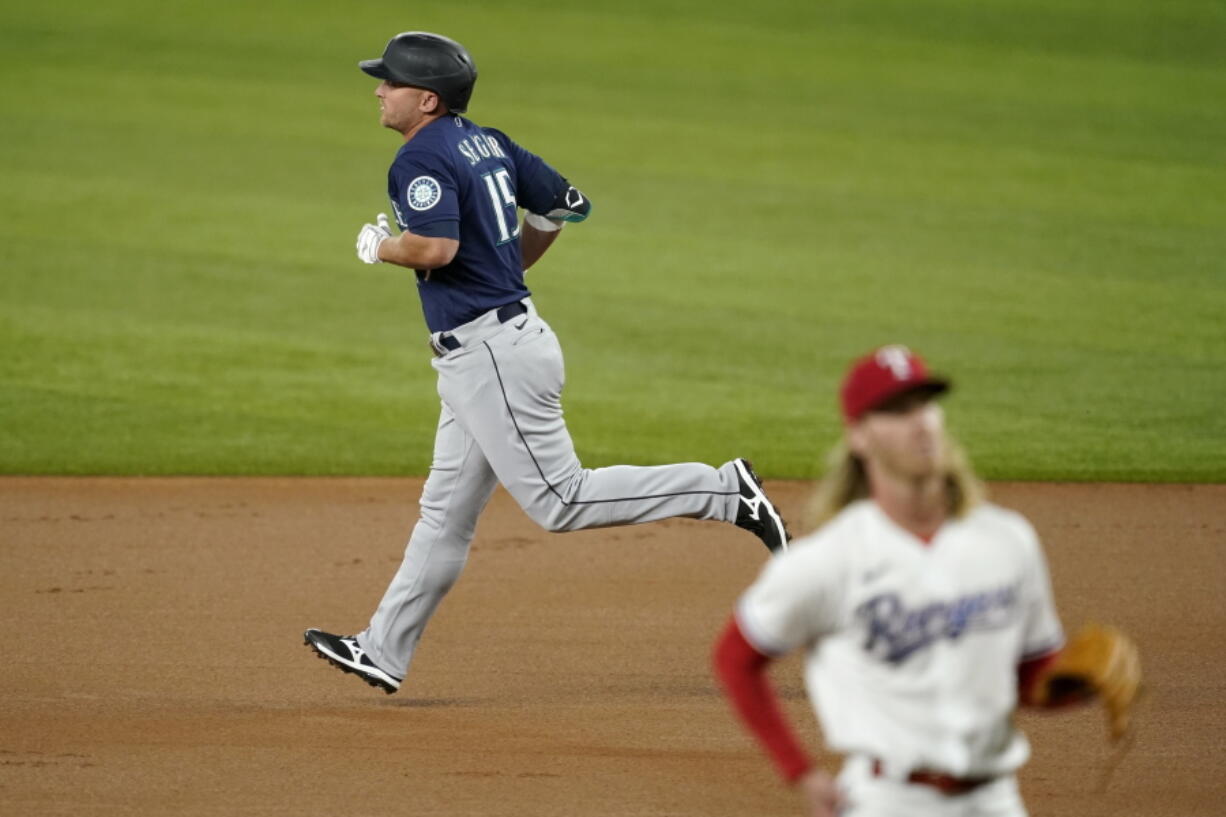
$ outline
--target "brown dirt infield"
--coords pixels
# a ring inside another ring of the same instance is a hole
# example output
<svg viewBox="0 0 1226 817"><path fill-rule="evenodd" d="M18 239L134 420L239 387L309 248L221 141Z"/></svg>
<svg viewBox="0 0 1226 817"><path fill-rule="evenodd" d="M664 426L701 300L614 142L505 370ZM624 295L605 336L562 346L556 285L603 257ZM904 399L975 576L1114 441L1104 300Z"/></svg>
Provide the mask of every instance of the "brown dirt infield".
<svg viewBox="0 0 1226 817"><path fill-rule="evenodd" d="M0 814L9 815L600 815L799 815L799 805L733 721L707 670L710 644L740 590L754 577L766 555L755 539L729 526L687 521L559 535L543 533L500 490L481 523L466 572L433 621L402 693L388 697L319 662L300 642L305 626L351 632L362 627L398 562L416 513L417 479L0 479L0 595L5 631L0 704ZM1099 709L1021 718L1036 751L1021 780L1035 817L1204 816L1226 814L1226 604L1226 486L996 484L993 499L1028 514L1045 540L1063 620L1070 629L1089 617L1118 623L1141 644L1149 684L1132 751L1121 759L1104 792L1098 791L1112 758ZM776 667L775 679L810 746L820 745L792 658ZM808 485L768 485L789 517L798 516Z"/></svg>

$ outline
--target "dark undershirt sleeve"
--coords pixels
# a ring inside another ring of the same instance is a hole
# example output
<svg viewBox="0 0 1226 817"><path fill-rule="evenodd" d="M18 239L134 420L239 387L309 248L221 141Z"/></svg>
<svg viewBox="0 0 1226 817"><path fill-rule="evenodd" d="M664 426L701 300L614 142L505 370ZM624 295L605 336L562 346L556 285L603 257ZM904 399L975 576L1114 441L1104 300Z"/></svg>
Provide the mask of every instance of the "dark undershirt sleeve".
<svg viewBox="0 0 1226 817"><path fill-rule="evenodd" d="M412 230L413 234L425 237L450 238L458 241L460 238L459 221L451 220L441 220L422 225Z"/></svg>

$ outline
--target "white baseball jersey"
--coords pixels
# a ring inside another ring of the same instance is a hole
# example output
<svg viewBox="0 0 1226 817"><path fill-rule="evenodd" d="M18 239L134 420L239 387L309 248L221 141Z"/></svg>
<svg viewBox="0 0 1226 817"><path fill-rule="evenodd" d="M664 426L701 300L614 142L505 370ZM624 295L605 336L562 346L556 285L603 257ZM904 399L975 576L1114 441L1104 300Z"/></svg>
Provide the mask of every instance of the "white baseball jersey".
<svg viewBox="0 0 1226 817"><path fill-rule="evenodd" d="M745 636L761 653L777 655L806 646L806 684L830 748L839 753L879 758L891 777L922 768L962 777L1002 775L1015 771L1029 756L1029 744L1010 722L1017 703L1017 666L1021 661L1051 652L1063 645L1063 632L1054 607L1046 563L1035 532L1021 515L985 503L962 518L948 521L928 545L893 522L876 503L866 500L851 504L825 526L772 560L739 601L736 618Z"/></svg>

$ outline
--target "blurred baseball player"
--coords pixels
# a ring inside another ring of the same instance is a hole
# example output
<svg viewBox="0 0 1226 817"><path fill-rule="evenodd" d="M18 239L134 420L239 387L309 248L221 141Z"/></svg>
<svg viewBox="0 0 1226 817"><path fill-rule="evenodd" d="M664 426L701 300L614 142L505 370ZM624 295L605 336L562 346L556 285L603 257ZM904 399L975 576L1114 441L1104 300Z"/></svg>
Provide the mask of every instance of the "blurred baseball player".
<svg viewBox="0 0 1226 817"><path fill-rule="evenodd" d="M688 517L733 523L756 534L772 552L784 549L790 536L747 460L735 459L717 468L697 463L652 467L619 466L593 470L582 468L564 422L560 399L565 379L559 342L532 302L523 274L552 245L564 223L584 221L592 208L589 199L552 168L497 129L480 126L464 117L478 72L461 44L436 34L409 31L391 39L381 58L360 62L361 69L377 79L382 124L405 137L388 173L388 193L400 232L394 236L384 214L359 232L356 252L364 263L391 263L413 269L427 324L442 404L431 469L420 501L421 511L402 564L364 631L349 637L308 629L305 642L334 665L390 693L400 687L426 623L463 569L478 517L499 482L535 521L552 532Z"/></svg>
<svg viewBox="0 0 1226 817"><path fill-rule="evenodd" d="M1122 734L1140 673L1135 647L1117 630L1087 627L1062 651L1065 638L1054 604L1044 556L1034 530L1020 515L984 502L980 486L957 446L944 431L942 409L933 399L949 389L949 381L929 374L922 360L901 346L887 346L854 363L840 392L846 431L817 494L818 529L772 560L743 596L715 649L715 670L739 715L774 761L782 778L801 786L808 815L866 817L1022 817L1026 813L1013 775L1030 754L1027 741L1011 722L1017 703L1055 707L1100 694L1111 709L1113 735ZM782 718L764 671L771 660L799 647L806 651L805 680L829 747L846 758L837 781L812 764Z"/></svg>

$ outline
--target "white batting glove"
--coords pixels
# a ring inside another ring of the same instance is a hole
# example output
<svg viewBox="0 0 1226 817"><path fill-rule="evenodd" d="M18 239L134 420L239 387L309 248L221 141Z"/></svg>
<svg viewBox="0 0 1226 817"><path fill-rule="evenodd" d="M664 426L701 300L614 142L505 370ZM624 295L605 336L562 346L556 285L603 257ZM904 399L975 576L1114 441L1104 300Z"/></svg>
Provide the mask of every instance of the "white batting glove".
<svg viewBox="0 0 1226 817"><path fill-rule="evenodd" d="M387 214L379 213L376 224L365 224L357 236L356 247L358 258L369 265L382 262L378 255L378 250L383 241L392 237Z"/></svg>

